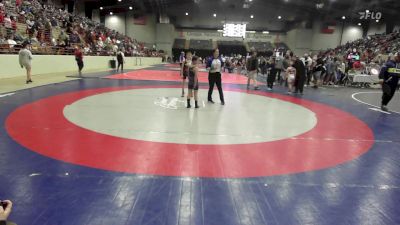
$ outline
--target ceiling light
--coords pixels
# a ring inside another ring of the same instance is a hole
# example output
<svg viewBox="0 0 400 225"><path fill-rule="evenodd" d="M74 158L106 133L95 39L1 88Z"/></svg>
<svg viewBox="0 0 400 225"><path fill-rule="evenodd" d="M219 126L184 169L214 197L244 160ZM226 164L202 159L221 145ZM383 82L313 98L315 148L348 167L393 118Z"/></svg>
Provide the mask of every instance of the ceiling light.
<svg viewBox="0 0 400 225"><path fill-rule="evenodd" d="M103 7L100 7L100 10L103 10Z"/></svg>
<svg viewBox="0 0 400 225"><path fill-rule="evenodd" d="M344 16L342 16L342 19L345 20L347 18Z"/></svg>
<svg viewBox="0 0 400 225"><path fill-rule="evenodd" d="M249 2L252 2L254 0L249 0Z"/></svg>
<svg viewBox="0 0 400 225"><path fill-rule="evenodd" d="M280 16L278 16L278 19L282 19L282 17Z"/></svg>
<svg viewBox="0 0 400 225"><path fill-rule="evenodd" d="M261 33L265 34L269 34L269 31L264 31Z"/></svg>
<svg viewBox="0 0 400 225"><path fill-rule="evenodd" d="M215 13L212 15L215 17L218 15Z"/></svg>
<svg viewBox="0 0 400 225"><path fill-rule="evenodd" d="M366 12L367 13L371 12L367 9Z"/></svg>
<svg viewBox="0 0 400 225"><path fill-rule="evenodd" d="M134 8L131 6L130 5L129 10L132 10Z"/></svg>
<svg viewBox="0 0 400 225"><path fill-rule="evenodd" d="M377 23L379 23L379 20L376 20Z"/></svg>
<svg viewBox="0 0 400 225"><path fill-rule="evenodd" d="M118 0L118 2L121 2L123 0Z"/></svg>
<svg viewBox="0 0 400 225"><path fill-rule="evenodd" d="M361 26L363 24L359 23L358 22L358 26Z"/></svg>
<svg viewBox="0 0 400 225"><path fill-rule="evenodd" d="M108 13L111 15L113 15L113 12Z"/></svg>
<svg viewBox="0 0 400 225"><path fill-rule="evenodd" d="M187 16L190 14L187 12L184 14Z"/></svg>
<svg viewBox="0 0 400 225"><path fill-rule="evenodd" d="M249 17L253 19L254 17L254 15L252 15Z"/></svg>

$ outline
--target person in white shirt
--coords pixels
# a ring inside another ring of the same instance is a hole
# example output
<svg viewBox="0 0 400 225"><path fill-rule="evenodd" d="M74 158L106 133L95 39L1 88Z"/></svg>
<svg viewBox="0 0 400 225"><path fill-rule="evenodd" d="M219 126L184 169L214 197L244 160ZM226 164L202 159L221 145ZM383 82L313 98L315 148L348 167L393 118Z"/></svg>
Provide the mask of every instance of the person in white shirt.
<svg viewBox="0 0 400 225"><path fill-rule="evenodd" d="M310 56L310 55L306 53L304 56L304 64L306 68L306 86L309 86L311 81L312 75L311 71L312 69L313 60Z"/></svg>
<svg viewBox="0 0 400 225"><path fill-rule="evenodd" d="M15 45L17 44L15 40L11 37L10 36L7 40L8 47L11 49L14 48Z"/></svg>
<svg viewBox="0 0 400 225"><path fill-rule="evenodd" d="M27 41L22 44L22 48L19 52L19 63L22 69L23 68L25 67L27 74L27 79L26 84L30 83L32 82L31 77L31 66L32 54L30 50L28 50L28 49L30 45Z"/></svg>

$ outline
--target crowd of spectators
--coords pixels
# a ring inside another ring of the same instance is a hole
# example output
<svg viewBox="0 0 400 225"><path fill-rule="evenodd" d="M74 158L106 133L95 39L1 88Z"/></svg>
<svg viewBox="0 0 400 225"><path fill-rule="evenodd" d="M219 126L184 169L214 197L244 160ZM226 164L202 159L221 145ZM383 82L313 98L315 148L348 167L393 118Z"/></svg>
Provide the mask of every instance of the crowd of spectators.
<svg viewBox="0 0 400 225"><path fill-rule="evenodd" d="M36 49L52 49L54 54L64 54L73 53L74 45L80 45L86 55L113 55L120 49L124 52L126 56L159 56L159 54L155 49L145 47L144 43L140 43L136 40L106 27L102 24L81 16L69 13L67 10L57 7L46 0L0 0L0 44L11 49L15 46L28 40L32 45L34 54Z"/></svg>
<svg viewBox="0 0 400 225"><path fill-rule="evenodd" d="M360 61L367 63L375 61L379 56L388 55L395 53L400 51L400 34L398 30L394 32L389 34L379 34L368 36L364 38L351 42L349 42L344 45L339 46L334 49L329 49L323 54L331 54L335 55L346 56L351 53L355 48L360 56Z"/></svg>

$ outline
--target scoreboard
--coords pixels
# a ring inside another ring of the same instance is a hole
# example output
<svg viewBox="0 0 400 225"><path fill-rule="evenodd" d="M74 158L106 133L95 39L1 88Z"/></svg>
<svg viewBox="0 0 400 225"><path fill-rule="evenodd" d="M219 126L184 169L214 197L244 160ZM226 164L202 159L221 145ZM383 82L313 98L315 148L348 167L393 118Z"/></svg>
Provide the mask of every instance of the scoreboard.
<svg viewBox="0 0 400 225"><path fill-rule="evenodd" d="M246 32L246 24L239 24L228 23L224 24L223 32L223 36L226 37L240 37L245 38Z"/></svg>

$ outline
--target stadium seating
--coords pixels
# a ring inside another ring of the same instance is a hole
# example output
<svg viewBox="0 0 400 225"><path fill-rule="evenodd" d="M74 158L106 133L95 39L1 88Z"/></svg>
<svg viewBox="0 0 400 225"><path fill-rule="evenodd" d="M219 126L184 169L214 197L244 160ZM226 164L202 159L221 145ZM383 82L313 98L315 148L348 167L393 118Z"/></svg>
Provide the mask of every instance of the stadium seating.
<svg viewBox="0 0 400 225"><path fill-rule="evenodd" d="M73 49L75 45L79 44L84 50L85 55L110 55L115 54L117 48L123 49L126 56L159 56L159 53L152 48L145 45L130 37L121 34L87 18L71 14L64 10L60 9L53 5L43 4L38 0L24 0L21 5L17 6L15 0L7 1L0 1L0 54L13 54L18 52L22 43L29 40L32 44L32 53L37 54L73 54Z"/></svg>

